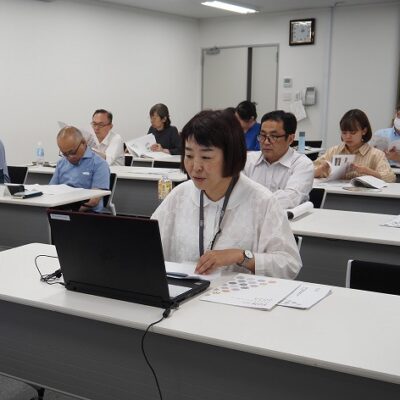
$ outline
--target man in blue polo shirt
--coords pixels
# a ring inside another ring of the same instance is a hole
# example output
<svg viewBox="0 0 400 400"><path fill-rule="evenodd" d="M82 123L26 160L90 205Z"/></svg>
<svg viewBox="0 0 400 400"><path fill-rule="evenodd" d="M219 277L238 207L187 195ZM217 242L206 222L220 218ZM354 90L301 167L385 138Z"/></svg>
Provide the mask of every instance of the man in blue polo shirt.
<svg viewBox="0 0 400 400"><path fill-rule="evenodd" d="M400 161L400 104L398 104L395 110L393 121L393 126L390 128L381 129L375 132L371 140L370 144L375 147L379 148L381 150L385 151L387 157L391 165L397 165Z"/></svg>
<svg viewBox="0 0 400 400"><path fill-rule="evenodd" d="M66 126L58 132L57 142L62 158L58 163L52 178L49 184L66 184L73 187L89 189L109 189L110 172L109 167L106 161L94 153L88 146L82 134L77 128L70 126ZM79 211L93 211L100 212L103 208L102 198L92 198L79 207Z"/></svg>
<svg viewBox="0 0 400 400"><path fill-rule="evenodd" d="M0 183L9 182L8 170L6 160L5 151L3 143L2 143L0 139Z"/></svg>

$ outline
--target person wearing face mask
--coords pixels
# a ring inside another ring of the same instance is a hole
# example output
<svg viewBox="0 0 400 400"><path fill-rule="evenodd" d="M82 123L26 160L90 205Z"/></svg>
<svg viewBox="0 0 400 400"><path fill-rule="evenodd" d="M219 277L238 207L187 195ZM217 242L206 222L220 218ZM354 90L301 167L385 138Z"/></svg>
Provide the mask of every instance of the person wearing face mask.
<svg viewBox="0 0 400 400"><path fill-rule="evenodd" d="M317 178L324 178L330 175L330 163L335 155L355 154L355 162L351 164L351 168L340 178L349 180L356 177L366 175L370 175L388 182L395 182L396 177L387 160L384 153L380 150L370 146L367 142L371 139L372 133L369 121L365 113L358 109L353 109L345 113L340 122L341 138L342 143L329 149L314 162L314 176Z"/></svg>
<svg viewBox="0 0 400 400"><path fill-rule="evenodd" d="M392 165L400 162L400 102L396 107L393 122L393 126L390 128L381 129L375 132L371 141L371 145L375 147L379 148L384 151L388 159Z"/></svg>

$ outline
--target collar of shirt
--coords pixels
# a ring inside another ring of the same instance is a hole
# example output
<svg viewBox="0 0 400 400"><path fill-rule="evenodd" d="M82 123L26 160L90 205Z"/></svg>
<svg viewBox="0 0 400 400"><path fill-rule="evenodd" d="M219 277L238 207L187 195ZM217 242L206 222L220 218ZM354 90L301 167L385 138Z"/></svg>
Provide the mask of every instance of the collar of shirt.
<svg viewBox="0 0 400 400"><path fill-rule="evenodd" d="M87 147L84 154L81 158L77 164L71 164L76 166L80 165L83 159L86 159L93 158L95 154L90 148L88 145ZM68 161L69 163L69 160Z"/></svg>
<svg viewBox="0 0 400 400"><path fill-rule="evenodd" d="M99 144L107 146L109 145L111 141L113 136L113 132L111 131L109 131L109 132L106 137L105 137L101 143L99 143Z"/></svg>
<svg viewBox="0 0 400 400"><path fill-rule="evenodd" d="M351 153L345 145L344 143L343 143L339 145L339 153L350 154L354 154L359 153L363 156L365 156L368 152L370 149L370 147L368 143L364 143L355 153Z"/></svg>
<svg viewBox="0 0 400 400"><path fill-rule="evenodd" d="M286 153L278 160L273 163L271 163L266 160L261 152L260 156L257 160L255 164L257 166L263 163L267 164L269 167L269 165L278 164L278 163L287 168L290 168L291 164L291 160L293 156L294 152L294 148L289 147Z"/></svg>
<svg viewBox="0 0 400 400"><path fill-rule="evenodd" d="M394 136L400 136L400 131L397 131L393 125L393 132Z"/></svg>

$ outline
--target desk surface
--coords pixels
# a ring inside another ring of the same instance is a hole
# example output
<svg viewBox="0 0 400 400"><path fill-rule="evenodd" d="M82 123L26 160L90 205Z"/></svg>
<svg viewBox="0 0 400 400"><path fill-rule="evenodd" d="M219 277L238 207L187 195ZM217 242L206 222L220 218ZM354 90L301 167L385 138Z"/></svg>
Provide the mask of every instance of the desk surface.
<svg viewBox="0 0 400 400"><path fill-rule="evenodd" d="M387 183L388 186L383 188L379 191L366 189L358 191L352 191L344 189L343 190L343 186L349 186L349 181L339 181L325 182L315 178L313 186L315 188L324 188L328 194L330 193L347 195L356 196L381 197L394 198L400 198L400 183Z"/></svg>
<svg viewBox="0 0 400 400"><path fill-rule="evenodd" d="M361 242L378 243L388 245L400 246L400 229L380 225L394 219L396 215L366 213L325 209L313 209L312 211L295 220L289 221L294 234L299 235L320 237L354 241Z"/></svg>
<svg viewBox="0 0 400 400"><path fill-rule="evenodd" d="M91 198L108 196L111 192L110 191L93 189L78 189L74 191L62 194L53 194L55 195L44 194L41 196L31 198L23 199L16 198L9 196L0 196L0 204L5 204L20 205L40 207L55 207L66 204L73 203L86 200Z"/></svg>
<svg viewBox="0 0 400 400"><path fill-rule="evenodd" d="M119 179L147 180L152 181L158 181L162 176L166 176L174 182L182 182L187 180L187 176L178 169L168 168L137 167L121 166L111 166L109 170L113 173L116 173ZM55 169L51 167L35 166L30 166L28 169L29 173L46 174L53 174Z"/></svg>
<svg viewBox="0 0 400 400"><path fill-rule="evenodd" d="M152 329L156 333L293 362L400 384L400 343L399 339L400 319L400 296L394 296L334 287L332 295L308 311L278 307L268 312L203 302L197 297L185 303L167 319ZM0 299L7 301L119 325L141 329L161 317L161 309L131 303L66 291L62 286L56 285L49 286L39 281L39 276L34 264L34 257L38 254L56 255L55 248L49 245L31 244L0 253ZM39 265L43 273L53 272L58 266L55 259L39 259ZM221 282L213 281L214 285Z"/></svg>

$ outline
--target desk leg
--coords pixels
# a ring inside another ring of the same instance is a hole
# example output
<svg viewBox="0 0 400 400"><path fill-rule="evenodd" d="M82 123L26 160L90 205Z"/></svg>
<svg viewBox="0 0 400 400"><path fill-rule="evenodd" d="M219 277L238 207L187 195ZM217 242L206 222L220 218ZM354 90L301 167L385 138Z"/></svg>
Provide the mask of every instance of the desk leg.
<svg viewBox="0 0 400 400"><path fill-rule="evenodd" d="M0 333L0 372L45 386L56 390L94 400L158 399L155 383L140 351L140 342L142 331L7 302L0 300L0 311L2 326ZM374 399L396 400L400 399L400 385L396 385L257 355L156 334L149 334L146 343L147 354L157 372L164 400L294 400L311 400L315 399L334 400Z"/></svg>

